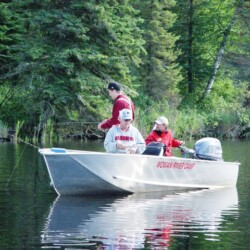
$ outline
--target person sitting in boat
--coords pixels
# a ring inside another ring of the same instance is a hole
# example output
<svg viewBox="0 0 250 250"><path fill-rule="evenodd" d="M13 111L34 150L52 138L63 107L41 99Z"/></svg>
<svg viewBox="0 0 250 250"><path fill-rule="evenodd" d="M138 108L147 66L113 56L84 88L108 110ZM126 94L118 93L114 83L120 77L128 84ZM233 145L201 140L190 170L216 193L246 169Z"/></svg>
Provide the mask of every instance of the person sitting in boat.
<svg viewBox="0 0 250 250"><path fill-rule="evenodd" d="M155 125L153 129L148 135L145 140L146 144L147 145L153 142L156 142L164 144L165 150L164 156L172 156L171 147L178 147L184 144L184 142L173 138L171 130L168 129L168 127L169 123L167 118L162 116L163 117L158 117L156 121L155 120Z"/></svg>
<svg viewBox="0 0 250 250"><path fill-rule="evenodd" d="M129 109L123 109L119 112L119 116L118 118L120 122L121 123L117 125L113 125L106 135L104 142L104 146L107 152L116 153L120 153L141 154L145 149L145 142L140 132L131 124L133 115L132 111Z"/></svg>

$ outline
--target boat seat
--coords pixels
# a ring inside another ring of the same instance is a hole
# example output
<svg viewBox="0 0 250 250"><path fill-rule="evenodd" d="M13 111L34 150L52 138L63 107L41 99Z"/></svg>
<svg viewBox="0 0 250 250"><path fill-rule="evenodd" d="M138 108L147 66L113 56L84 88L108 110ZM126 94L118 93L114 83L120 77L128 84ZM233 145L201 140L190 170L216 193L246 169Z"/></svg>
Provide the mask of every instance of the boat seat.
<svg viewBox="0 0 250 250"><path fill-rule="evenodd" d="M165 147L163 143L156 142L152 142L147 145L145 151L141 154L144 155L150 155L163 156L165 152Z"/></svg>

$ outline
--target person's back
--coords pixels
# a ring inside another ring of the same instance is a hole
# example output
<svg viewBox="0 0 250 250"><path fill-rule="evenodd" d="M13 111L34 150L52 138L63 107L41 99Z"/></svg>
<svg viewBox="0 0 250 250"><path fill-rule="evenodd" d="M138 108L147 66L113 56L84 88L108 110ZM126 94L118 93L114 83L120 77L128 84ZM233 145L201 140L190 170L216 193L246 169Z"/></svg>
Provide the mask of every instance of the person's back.
<svg viewBox="0 0 250 250"><path fill-rule="evenodd" d="M130 109L132 112L133 117L132 117L134 120L134 105L130 98L122 93L121 90L121 85L117 82L111 82L110 84L109 82L108 89L109 95L114 101L112 112L112 117L103 121L97 125L99 130L103 130L111 128L114 125L116 125L120 123L119 118L118 120L119 114L119 112L124 109Z"/></svg>

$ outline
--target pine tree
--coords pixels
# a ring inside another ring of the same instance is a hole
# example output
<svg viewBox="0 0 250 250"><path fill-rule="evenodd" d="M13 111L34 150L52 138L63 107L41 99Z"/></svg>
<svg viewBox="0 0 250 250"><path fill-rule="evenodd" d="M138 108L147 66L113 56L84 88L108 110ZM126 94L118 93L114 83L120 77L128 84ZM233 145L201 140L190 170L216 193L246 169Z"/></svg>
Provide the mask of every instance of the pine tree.
<svg viewBox="0 0 250 250"><path fill-rule="evenodd" d="M76 0L66 1L58 0L50 1L24 0L22 1L13 1L13 6L20 14L25 26L22 43L20 43L19 64L19 83L27 87L26 91L30 92L37 105L33 106L33 111L41 123L45 123L50 118L57 120L69 118L73 118L74 110L77 114L74 118L78 119L82 117L86 119L85 114L93 114L92 120L99 114L105 114L107 100L102 91L108 80L113 79L120 81L129 89L134 89L132 69L141 63L140 54L143 49L143 41L138 24L142 19L135 17L135 11L128 1L108 0L104 1L92 0L86 1Z"/></svg>
<svg viewBox="0 0 250 250"><path fill-rule="evenodd" d="M172 105L178 104L178 92L177 85L182 78L180 72L180 68L176 61L179 51L174 49L177 38L179 38L171 33L171 29L176 19L176 15L170 11L176 2L172 1L167 1L147 0L138 4L141 11L141 15L144 19L143 27L146 44L145 48L147 52L147 54L143 60L144 64L141 68L142 81L144 85L144 92L155 101L162 101L162 99L166 100Z"/></svg>
<svg viewBox="0 0 250 250"><path fill-rule="evenodd" d="M16 68L17 62L16 54L18 50L18 44L20 40L20 35L22 26L17 14L16 16L9 7L8 1L0 3L0 119L6 120L8 116L7 111L8 113L6 106L12 97L15 93L15 86L17 85L18 79L17 75L14 69Z"/></svg>

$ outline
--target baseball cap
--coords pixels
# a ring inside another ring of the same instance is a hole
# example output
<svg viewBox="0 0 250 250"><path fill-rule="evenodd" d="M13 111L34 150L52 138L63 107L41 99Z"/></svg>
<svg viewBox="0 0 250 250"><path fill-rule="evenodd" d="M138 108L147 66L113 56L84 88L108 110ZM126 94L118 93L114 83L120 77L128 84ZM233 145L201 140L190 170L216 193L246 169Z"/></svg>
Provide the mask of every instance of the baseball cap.
<svg viewBox="0 0 250 250"><path fill-rule="evenodd" d="M110 82L108 85L108 89L110 90L114 90L119 91L121 90L121 86L120 83L116 82Z"/></svg>
<svg viewBox="0 0 250 250"><path fill-rule="evenodd" d="M132 111L129 109L124 109L119 112L119 117L124 120L132 120L133 115L132 117Z"/></svg>
<svg viewBox="0 0 250 250"><path fill-rule="evenodd" d="M161 124L159 125L164 124L167 126L168 126L169 122L168 124L168 119L167 118L162 116L163 117L158 117L156 121L154 122L157 124Z"/></svg>

